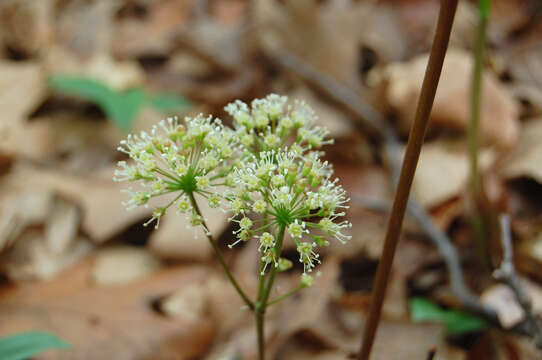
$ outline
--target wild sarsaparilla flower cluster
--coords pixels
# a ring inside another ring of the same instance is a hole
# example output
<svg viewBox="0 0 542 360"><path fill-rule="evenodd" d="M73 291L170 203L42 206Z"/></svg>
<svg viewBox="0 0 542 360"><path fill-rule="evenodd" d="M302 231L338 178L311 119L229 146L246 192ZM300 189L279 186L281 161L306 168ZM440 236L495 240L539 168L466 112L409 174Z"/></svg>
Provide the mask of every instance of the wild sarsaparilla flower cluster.
<svg viewBox="0 0 542 360"><path fill-rule="evenodd" d="M218 207L221 200L217 187L224 185L225 178L232 170L239 148L237 138L232 130L224 126L220 120L200 115L193 118L187 117L182 125L177 118L170 118L155 125L149 133L143 131L138 135L129 135L127 139L122 141L118 150L127 154L133 161L129 163L120 160L114 177L115 181L129 181L139 185L139 190L125 190L131 197L124 203L128 210L138 206L146 206L151 198L170 194L167 203L154 209L152 217L146 224L156 221L157 228L161 218L169 208L175 207L178 212L188 214L193 225L201 225L201 216L196 209L194 194L198 194L207 199L211 207Z"/></svg>
<svg viewBox="0 0 542 360"><path fill-rule="evenodd" d="M148 133L130 136L122 142L119 150L129 155L131 162L120 161L114 179L139 184L140 190L127 189L130 199L125 203L128 209L138 206L146 206L149 199L170 194L166 203L154 210L151 220L158 226L160 219L169 208L175 207L178 212L187 214L194 226L205 225L194 195L205 198L211 207L219 207L232 213L230 221L237 223L236 239L230 246L249 241L258 241L262 275L273 267L280 271L290 267L292 263L280 256L286 233L294 243L303 267L302 286L311 286L313 278L309 275L320 261L318 247L327 246L334 241L343 242L351 238L344 231L352 226L344 217L349 198L334 176L332 166L322 159L321 147L332 142L326 129L316 125L317 117L311 108L301 101L289 104L286 97L272 94L265 98L253 100L250 106L238 100L226 106L225 111L233 117L233 128L224 126L220 120L200 115L193 118L185 118L183 124L174 118L161 122Z"/></svg>

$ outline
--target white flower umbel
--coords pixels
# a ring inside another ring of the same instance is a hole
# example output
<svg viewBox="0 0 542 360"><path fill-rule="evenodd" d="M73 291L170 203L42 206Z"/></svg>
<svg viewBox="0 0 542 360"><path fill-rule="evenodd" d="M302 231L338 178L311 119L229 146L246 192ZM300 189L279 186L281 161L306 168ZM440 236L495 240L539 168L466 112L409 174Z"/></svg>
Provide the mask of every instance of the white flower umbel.
<svg viewBox="0 0 542 360"><path fill-rule="evenodd" d="M186 215L191 225L204 227L206 237L226 275L245 304L255 315L259 358L265 358L265 320L266 308L313 284L312 270L322 261L318 249L336 242L344 242L350 238L345 231L352 225L344 218L349 200L346 193L333 176L333 168L322 158L321 146L333 143L326 129L316 125L317 118L313 110L303 102L288 103L286 96L272 94L264 98L253 100L250 105L238 100L225 107L226 112L232 116L234 129L223 126L220 120L201 115L187 119L181 124L175 117L161 122L150 131L128 136L118 148L133 160L119 161L114 180L130 182L140 188L123 190L131 197L125 204L128 209L148 205L152 198L164 199L163 205L155 208L148 224L156 221L156 227L169 208L174 206L178 212ZM257 298L251 301L231 271L206 225L195 198L195 193L206 198L211 208L218 208L232 213L230 221L236 223L235 238L230 246L250 241L257 241L258 256L260 260ZM292 261L281 256L285 240L293 242L304 270L298 287L276 297L272 291L277 273L292 268ZM223 196L218 191L223 185L227 189Z"/></svg>
<svg viewBox="0 0 542 360"><path fill-rule="evenodd" d="M128 181L139 185L140 191L127 190L130 198L125 204L128 209L140 206L147 206L148 201L154 197L159 197L169 194L170 198L165 204L155 209L151 218L146 224L156 221L156 227L168 208L175 204L178 212L186 214L192 225L201 224L200 217L196 216L193 201L193 194L199 194L208 200L211 208L219 207L222 199L216 190L217 186L227 185L225 179L232 170L234 160L238 157L239 151L238 141L233 130L224 126L219 119L200 115L193 118L187 117L182 125L177 118L170 118L155 125L149 133L143 131L138 135L129 135L127 139L122 141L119 150L129 155L133 162L120 161L114 177L115 181Z"/></svg>
<svg viewBox="0 0 542 360"><path fill-rule="evenodd" d="M276 149L262 152L248 156L241 167L236 167L232 174L235 190L225 194L234 216L231 220L239 224L239 230L235 231L237 239L232 245L254 238L258 240L264 271L271 262L277 268L281 261L279 249L275 238L282 227L295 242L300 261L304 266L304 273L309 273L320 261L317 247L330 245L329 239L335 239L342 242L351 238L343 232L352 225L343 218L349 200L345 191L338 183L338 179L332 179L333 170L327 162L321 160L318 153L310 152L304 155L283 149Z"/></svg>
<svg viewBox="0 0 542 360"><path fill-rule="evenodd" d="M288 97L271 94L264 98L253 100L250 107L242 101L237 100L225 106L225 111L232 116L237 135L245 149L254 154L264 151L282 148L286 146L292 146L291 151L301 153L311 150L320 149L323 145L332 144L334 140L327 138L329 134L327 129L316 125L317 117L313 110L304 102L296 101L292 104L288 104Z"/></svg>

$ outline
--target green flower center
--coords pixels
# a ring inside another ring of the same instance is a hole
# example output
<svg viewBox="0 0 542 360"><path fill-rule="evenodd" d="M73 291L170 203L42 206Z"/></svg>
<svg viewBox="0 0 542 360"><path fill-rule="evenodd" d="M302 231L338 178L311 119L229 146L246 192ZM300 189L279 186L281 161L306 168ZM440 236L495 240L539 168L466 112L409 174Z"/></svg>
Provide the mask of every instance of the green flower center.
<svg viewBox="0 0 542 360"><path fill-rule="evenodd" d="M178 189L183 190L186 194L190 194L196 191L197 189L197 182L196 178L198 175L195 170L192 166L190 166L187 172L184 176L180 177L176 184Z"/></svg>
<svg viewBox="0 0 542 360"><path fill-rule="evenodd" d="M290 223L294 221L294 218L293 218L289 208L284 206L280 206L278 207L274 207L276 215L277 220L280 225L288 226Z"/></svg>

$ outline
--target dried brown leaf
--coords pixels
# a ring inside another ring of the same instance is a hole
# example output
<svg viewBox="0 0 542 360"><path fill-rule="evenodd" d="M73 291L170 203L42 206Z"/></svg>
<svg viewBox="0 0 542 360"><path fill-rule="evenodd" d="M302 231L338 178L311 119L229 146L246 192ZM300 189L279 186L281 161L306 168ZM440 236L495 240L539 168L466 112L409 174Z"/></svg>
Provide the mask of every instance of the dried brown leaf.
<svg viewBox="0 0 542 360"><path fill-rule="evenodd" d="M422 150L413 185L413 191L420 203L427 207L432 207L443 203L461 194L468 183L470 175L470 169L469 156L465 147L460 144L442 141L433 142L425 144ZM494 152L490 150L485 150L480 153L480 168L487 169L495 160Z"/></svg>
<svg viewBox="0 0 542 360"><path fill-rule="evenodd" d="M481 298L482 302L496 310L501 324L504 328L509 329L521 322L525 317L524 311L518 303L512 290L507 286L503 284L498 284L487 289L482 293ZM521 278L521 282L528 294L532 302L533 311L536 313L542 313L542 287L535 283L524 278Z"/></svg>
<svg viewBox="0 0 542 360"><path fill-rule="evenodd" d="M542 280L542 276L540 269L542 266L542 233L539 232L536 236L532 237L533 238L523 240L516 249L517 258L516 265L521 272L526 273L533 276L539 280Z"/></svg>
<svg viewBox="0 0 542 360"><path fill-rule="evenodd" d="M8 48L18 56L25 57L30 57L39 55L46 51L52 42L54 33L53 22L53 1L49 0L30 2L15 0L8 0L0 3L0 41L4 47Z"/></svg>
<svg viewBox="0 0 542 360"><path fill-rule="evenodd" d="M56 7L55 20L55 39L57 44L64 48L83 56L90 56L95 53L108 52L113 32L113 18L115 10L118 6L118 2L89 2L77 0L62 3Z"/></svg>
<svg viewBox="0 0 542 360"><path fill-rule="evenodd" d="M29 152L28 149L33 147L32 142L28 142L25 136L26 126L25 122L27 117L42 100L45 96L45 87L43 75L39 64L34 62L16 63L2 61L0 64L0 91L2 95L0 98L0 106L2 109L2 121L0 125L0 151L10 154L15 154L20 152L24 154Z"/></svg>
<svg viewBox="0 0 542 360"><path fill-rule="evenodd" d="M22 166L17 166L7 175L3 178L2 187L23 189L30 188L36 191L52 191L74 201L82 209L82 228L95 242L102 242L121 232L128 226L149 216L151 209L138 208L128 212L122 204L126 196L119 191L126 186L115 182L111 179L113 172L113 168L105 168L100 171L94 172L94 176L75 176L53 171Z"/></svg>
<svg viewBox="0 0 542 360"><path fill-rule="evenodd" d="M106 288L91 286L88 281L91 275L92 260L81 263L55 280L48 282L24 285L4 291L0 300L0 315L5 320L0 325L0 335L35 329L52 332L72 345L70 350L54 351L41 355L36 359L95 359L102 358L123 360L188 359L201 358L214 339L214 325L204 318L195 324L178 319L174 321L167 320L152 309L151 303L158 298L177 289L199 283L205 279L206 270L198 266L177 267L161 271L142 280L128 285L112 286Z"/></svg>
<svg viewBox="0 0 542 360"><path fill-rule="evenodd" d="M111 45L113 54L120 57L133 57L153 55L165 55L174 47L174 35L185 28L189 12L190 1L182 0L173 0L175 1L155 2L148 2L144 4L137 4L144 9L146 15L143 19L135 16L122 16L116 23ZM128 7L133 4L128 4L124 7Z"/></svg>
<svg viewBox="0 0 542 360"><path fill-rule="evenodd" d="M161 268L161 262L143 248L131 246L116 246L100 250L97 255L95 264L92 270L92 279L96 284L104 286L130 284L128 283L136 282L156 272Z"/></svg>
<svg viewBox="0 0 542 360"><path fill-rule="evenodd" d="M431 115L431 126L466 132L470 119L470 92L473 63L471 54L457 49L451 49L446 56L443 70ZM491 143L510 148L515 144L519 135L519 112L517 102L508 91L491 72L485 70L483 80L483 90L481 105L481 134L485 143ZM388 79L387 100L393 109L399 113L402 124L402 131L409 129L414 117L415 109L427 63L428 55L418 57L407 63L398 63L388 66L384 72L384 77Z"/></svg>
<svg viewBox="0 0 542 360"><path fill-rule="evenodd" d="M180 318L186 322L195 322L203 318L206 307L207 293L206 295L204 284L193 284L178 290L160 302L160 308L167 316L174 318ZM217 295L212 293L210 296Z"/></svg>
<svg viewBox="0 0 542 360"><path fill-rule="evenodd" d="M92 249L92 245L88 240L83 238L72 240L70 246L64 251L60 253L54 252L48 248L46 240L40 231L26 230L1 257L2 264L1 269L10 280L18 282L33 280L46 280L51 279L56 276L62 271L72 266L89 254Z"/></svg>
<svg viewBox="0 0 542 360"><path fill-rule="evenodd" d="M505 160L503 168L503 174L508 178L529 177L542 184L542 144L540 140L542 136L542 118L534 119L524 124L519 140L518 144Z"/></svg>
<svg viewBox="0 0 542 360"><path fill-rule="evenodd" d="M328 312L321 316L318 326L311 328L305 332L305 337L311 341L305 344L302 338L290 343L281 350L281 358L288 359L306 358L312 354L312 358L321 359L338 359L341 353L343 359L359 350L359 333L362 329L364 315L359 313L339 311L339 314ZM371 359L424 359L429 349L433 347L438 347L442 359L462 359L461 353L453 355L454 351L445 346L443 342L443 330L440 325L428 324L414 324L403 321L392 321L383 319L381 323L372 353ZM323 348L324 352L318 352L314 348Z"/></svg>
<svg viewBox="0 0 542 360"><path fill-rule="evenodd" d="M44 227L45 239L49 249L54 253L61 253L67 250L72 242L76 238L80 224L80 211L74 204L62 199L58 198L49 210L49 215Z"/></svg>
<svg viewBox="0 0 542 360"><path fill-rule="evenodd" d="M271 51L278 49L287 49L317 69L356 89L361 89L360 62L361 46L371 49L380 60L396 60L401 59L406 46L392 9L384 5L376 5L365 2L337 1L319 2L310 0L274 2L264 0L256 2L254 15L257 22L262 25L261 40L264 47Z"/></svg>

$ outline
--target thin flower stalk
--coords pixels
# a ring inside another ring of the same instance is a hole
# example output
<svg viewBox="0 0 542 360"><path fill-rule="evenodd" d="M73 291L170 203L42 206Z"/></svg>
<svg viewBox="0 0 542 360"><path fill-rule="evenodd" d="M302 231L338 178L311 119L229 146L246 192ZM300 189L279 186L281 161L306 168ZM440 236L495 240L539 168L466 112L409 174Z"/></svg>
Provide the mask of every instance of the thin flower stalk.
<svg viewBox="0 0 542 360"><path fill-rule="evenodd" d="M479 204L482 198L483 194L482 178L479 169L480 131L480 120L482 93L484 55L487 27L489 19L490 5L490 0L479 0L478 5L478 17L477 34L473 52L474 64L473 74L472 72L470 119L468 131L468 139L470 156L471 198L473 206L473 212L471 220L473 231L478 247L481 264L487 268L491 268L486 232L486 228Z"/></svg>

